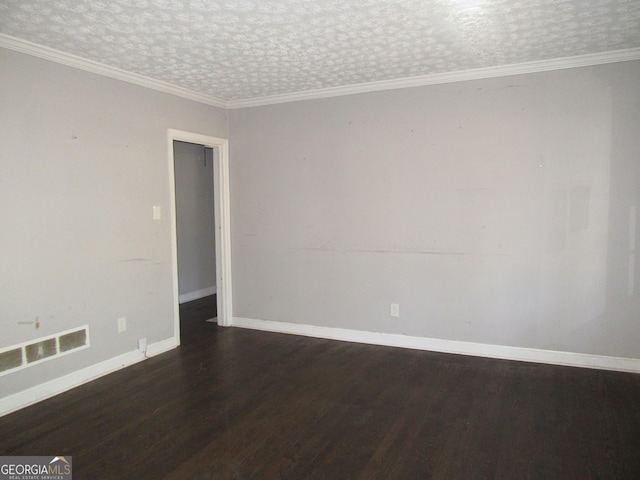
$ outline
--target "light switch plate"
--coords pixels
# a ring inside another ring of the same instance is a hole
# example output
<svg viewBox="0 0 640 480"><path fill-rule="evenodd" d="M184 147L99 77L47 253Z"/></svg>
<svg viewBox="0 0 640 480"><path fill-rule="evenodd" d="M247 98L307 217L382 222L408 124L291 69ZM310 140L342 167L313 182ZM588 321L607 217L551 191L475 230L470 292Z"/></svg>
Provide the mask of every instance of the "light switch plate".
<svg viewBox="0 0 640 480"><path fill-rule="evenodd" d="M127 330L126 317L121 317L117 319L117 320L118 333L122 333Z"/></svg>

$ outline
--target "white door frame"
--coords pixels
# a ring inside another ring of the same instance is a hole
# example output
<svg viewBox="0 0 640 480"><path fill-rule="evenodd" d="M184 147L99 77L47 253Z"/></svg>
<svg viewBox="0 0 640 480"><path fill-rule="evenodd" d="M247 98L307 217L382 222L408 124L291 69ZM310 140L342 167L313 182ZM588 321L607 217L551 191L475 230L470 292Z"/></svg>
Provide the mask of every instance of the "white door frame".
<svg viewBox="0 0 640 480"><path fill-rule="evenodd" d="M228 140L220 138L176 130L169 128L167 132L168 142L169 174L171 225L171 243L174 317L174 335L178 345L180 341L179 297L177 239L177 220L176 209L174 141L180 141L203 145L217 150L219 155L214 155L213 176L214 190L216 269L217 321L219 326L232 326L232 290L231 267L230 214L229 167Z"/></svg>

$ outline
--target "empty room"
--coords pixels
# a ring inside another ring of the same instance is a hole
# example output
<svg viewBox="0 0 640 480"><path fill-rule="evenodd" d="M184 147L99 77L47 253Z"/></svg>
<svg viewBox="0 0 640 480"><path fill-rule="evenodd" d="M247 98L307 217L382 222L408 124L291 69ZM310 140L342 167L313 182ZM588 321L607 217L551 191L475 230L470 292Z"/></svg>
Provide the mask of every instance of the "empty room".
<svg viewBox="0 0 640 480"><path fill-rule="evenodd" d="M360 0L154 0L1 0L0 13L0 478L149 479L640 479L640 269L638 263L640 184L640 3L636 0Z"/></svg>

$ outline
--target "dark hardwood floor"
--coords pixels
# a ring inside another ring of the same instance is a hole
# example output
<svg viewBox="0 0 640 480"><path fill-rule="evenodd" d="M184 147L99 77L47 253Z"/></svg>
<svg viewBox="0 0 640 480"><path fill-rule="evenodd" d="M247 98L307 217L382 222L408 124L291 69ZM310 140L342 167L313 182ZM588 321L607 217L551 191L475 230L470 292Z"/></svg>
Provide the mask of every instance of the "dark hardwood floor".
<svg viewBox="0 0 640 480"><path fill-rule="evenodd" d="M494 360L348 343L222 327L204 321L189 322L189 318L204 316L202 302L184 306L182 345L178 348L0 419L0 455L73 455L74 479L448 479L640 479L640 375Z"/></svg>

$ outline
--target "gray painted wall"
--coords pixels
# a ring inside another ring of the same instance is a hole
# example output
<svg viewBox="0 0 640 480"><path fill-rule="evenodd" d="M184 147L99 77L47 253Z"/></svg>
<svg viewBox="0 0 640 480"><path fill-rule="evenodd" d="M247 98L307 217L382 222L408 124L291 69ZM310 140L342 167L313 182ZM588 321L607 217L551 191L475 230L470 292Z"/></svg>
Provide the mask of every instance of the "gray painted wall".
<svg viewBox="0 0 640 480"><path fill-rule="evenodd" d="M492 344L640 358L640 285L633 242L638 236L631 217L640 195L640 62L625 63L358 95L229 111L234 300L234 316ZM389 305L400 303L400 318L390 318Z"/></svg>
<svg viewBox="0 0 640 480"><path fill-rule="evenodd" d="M90 324L91 348L4 376L0 382L1 397L137 349L137 338L147 337L149 344L173 337L173 308L168 147L167 128L226 138L226 111L0 48L0 207L0 275L1 321L0 348L86 324ZM117 317L128 318L128 331L117 334ZM152 206L162 207L163 220L153 221ZM41 329L18 323L31 320L40 317Z"/></svg>
<svg viewBox="0 0 640 480"><path fill-rule="evenodd" d="M229 136L225 111L0 48L0 220L3 228L0 237L0 348L87 324L91 325L91 348L2 377L0 398L131 351L142 336L155 343L173 336L167 127L231 139L232 245L235 316L477 342L640 358L638 271L635 253L638 225L631 216L640 199L640 61L229 111ZM127 316L128 331L118 335L116 318ZM389 303L400 303L400 318L389 317ZM163 220L152 220L153 205L163 208ZM40 330L28 323L39 317Z"/></svg>
<svg viewBox="0 0 640 480"><path fill-rule="evenodd" d="M213 171L213 149L189 143L175 141L174 145L177 223L179 291L181 296L215 287L215 245Z"/></svg>

